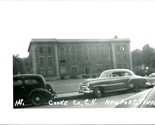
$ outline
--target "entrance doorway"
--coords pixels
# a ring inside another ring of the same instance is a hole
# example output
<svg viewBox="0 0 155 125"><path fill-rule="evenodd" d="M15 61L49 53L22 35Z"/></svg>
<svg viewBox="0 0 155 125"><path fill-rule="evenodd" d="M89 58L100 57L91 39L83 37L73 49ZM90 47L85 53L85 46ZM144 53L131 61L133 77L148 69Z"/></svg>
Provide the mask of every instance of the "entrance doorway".
<svg viewBox="0 0 155 125"><path fill-rule="evenodd" d="M85 74L89 74L90 72L90 67L89 66L85 66L84 68L84 72Z"/></svg>

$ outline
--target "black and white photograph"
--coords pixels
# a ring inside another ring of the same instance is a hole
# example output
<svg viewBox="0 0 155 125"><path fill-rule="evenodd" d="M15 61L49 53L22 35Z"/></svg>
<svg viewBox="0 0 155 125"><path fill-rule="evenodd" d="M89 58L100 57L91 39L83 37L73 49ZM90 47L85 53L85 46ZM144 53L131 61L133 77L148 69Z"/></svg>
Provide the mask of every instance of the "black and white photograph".
<svg viewBox="0 0 155 125"><path fill-rule="evenodd" d="M152 113L155 107L155 42L155 17L155 1L136 0L136 1L111 0L109 1L101 1L0 1L0 12L1 52L2 62L1 66L2 72L1 71L2 84L0 97L2 100L0 106L3 111L4 118L2 123L6 123L7 117L11 117L10 123L15 123L20 124L26 117L24 124L29 124L33 123L42 124L67 124L71 123L82 124L125 124L123 123L132 124L142 123L145 124L152 123L153 119ZM148 115L151 117L148 119ZM140 118L140 121L136 121Z"/></svg>

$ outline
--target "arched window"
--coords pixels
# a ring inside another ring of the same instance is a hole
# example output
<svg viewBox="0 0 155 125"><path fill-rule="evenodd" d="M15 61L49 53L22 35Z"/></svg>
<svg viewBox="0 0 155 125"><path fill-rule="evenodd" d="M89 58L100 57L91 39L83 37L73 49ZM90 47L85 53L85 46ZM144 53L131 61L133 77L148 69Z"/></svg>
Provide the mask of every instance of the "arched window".
<svg viewBox="0 0 155 125"><path fill-rule="evenodd" d="M97 60L101 60L101 52L99 47L96 47L95 51L96 57Z"/></svg>
<svg viewBox="0 0 155 125"><path fill-rule="evenodd" d="M61 47L59 51L60 62L65 62L65 48Z"/></svg>
<svg viewBox="0 0 155 125"><path fill-rule="evenodd" d="M89 48L85 47L83 49L83 54L84 60L88 60L88 49Z"/></svg>
<svg viewBox="0 0 155 125"><path fill-rule="evenodd" d="M77 60L76 51L76 50L73 46L70 50L71 61L75 62Z"/></svg>

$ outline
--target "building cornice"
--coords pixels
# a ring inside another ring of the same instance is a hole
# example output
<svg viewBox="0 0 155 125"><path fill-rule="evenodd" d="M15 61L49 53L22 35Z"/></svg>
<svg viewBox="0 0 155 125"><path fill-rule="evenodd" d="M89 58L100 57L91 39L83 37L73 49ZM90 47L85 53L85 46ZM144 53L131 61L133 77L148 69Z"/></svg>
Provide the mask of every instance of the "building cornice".
<svg viewBox="0 0 155 125"><path fill-rule="evenodd" d="M48 43L52 43L50 42L55 43L74 43L72 42L77 43L91 43L96 42L94 43L99 42L97 43L106 42L104 43L109 42L130 42L130 39L126 38L119 38L105 39L58 39L52 38L54 39L39 38L41 39L32 39L30 43L28 49L28 53L32 44L37 44Z"/></svg>

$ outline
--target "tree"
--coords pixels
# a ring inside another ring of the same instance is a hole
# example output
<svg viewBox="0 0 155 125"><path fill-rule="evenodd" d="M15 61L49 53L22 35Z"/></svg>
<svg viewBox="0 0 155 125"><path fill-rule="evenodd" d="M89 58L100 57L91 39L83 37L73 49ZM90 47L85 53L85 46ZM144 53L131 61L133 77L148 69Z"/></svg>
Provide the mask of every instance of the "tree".
<svg viewBox="0 0 155 125"><path fill-rule="evenodd" d="M142 58L143 62L146 67L150 67L155 64L154 63L153 61L155 57L155 49L149 46L149 44L145 44L147 45L144 45L142 52Z"/></svg>
<svg viewBox="0 0 155 125"><path fill-rule="evenodd" d="M19 55L13 55L13 75L20 74L25 74L33 72L32 71L29 58L20 58Z"/></svg>
<svg viewBox="0 0 155 125"><path fill-rule="evenodd" d="M22 72L22 63L20 57L19 59L19 55L13 55L13 75L18 74Z"/></svg>
<svg viewBox="0 0 155 125"><path fill-rule="evenodd" d="M139 49L137 49L133 51L132 54L133 67L136 68L134 67L139 67L143 64L142 61L142 51Z"/></svg>

